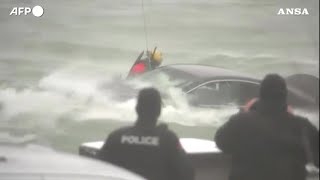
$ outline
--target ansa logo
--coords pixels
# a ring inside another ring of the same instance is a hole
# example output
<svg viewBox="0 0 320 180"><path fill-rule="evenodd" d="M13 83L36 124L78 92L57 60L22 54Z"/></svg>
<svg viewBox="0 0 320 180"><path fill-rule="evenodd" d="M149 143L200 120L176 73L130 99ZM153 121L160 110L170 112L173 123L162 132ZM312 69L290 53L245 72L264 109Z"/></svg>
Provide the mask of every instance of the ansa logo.
<svg viewBox="0 0 320 180"><path fill-rule="evenodd" d="M309 15L309 13L307 9L308 8L280 8L277 14L278 15Z"/></svg>

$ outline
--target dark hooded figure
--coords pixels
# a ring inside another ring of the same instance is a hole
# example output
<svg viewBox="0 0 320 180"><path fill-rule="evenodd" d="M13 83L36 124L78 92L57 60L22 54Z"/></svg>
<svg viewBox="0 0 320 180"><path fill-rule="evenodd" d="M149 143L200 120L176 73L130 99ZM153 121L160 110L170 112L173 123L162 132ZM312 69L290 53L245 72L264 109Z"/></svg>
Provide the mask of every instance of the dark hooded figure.
<svg viewBox="0 0 320 180"><path fill-rule="evenodd" d="M136 107L138 118L134 126L122 128L111 133L105 143L98 155L100 159L125 168L139 174L149 180L193 180L193 169L189 164L184 151L181 147L178 137L164 125L156 125L161 112L161 99L160 94L155 88L147 88L140 91Z"/></svg>
<svg viewBox="0 0 320 180"><path fill-rule="evenodd" d="M287 87L284 79L278 75L274 74L270 74L265 77L261 84L259 100L255 103L249 111L245 112L241 112L231 117L229 121L220 128L216 133L215 140L218 146L222 151L231 155L233 160L231 172L229 180L305 180L307 173L305 167L307 163L312 163L319 167L319 132L307 119L294 115L287 111Z"/></svg>

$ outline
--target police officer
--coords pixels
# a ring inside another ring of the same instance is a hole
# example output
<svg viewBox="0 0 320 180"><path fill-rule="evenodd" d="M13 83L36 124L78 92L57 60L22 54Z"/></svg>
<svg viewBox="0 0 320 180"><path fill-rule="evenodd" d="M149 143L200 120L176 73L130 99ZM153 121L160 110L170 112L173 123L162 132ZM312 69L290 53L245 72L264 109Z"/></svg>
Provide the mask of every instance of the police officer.
<svg viewBox="0 0 320 180"><path fill-rule="evenodd" d="M163 60L163 58L162 53L155 48L153 52L147 51L147 57L143 59L138 59L134 64L130 70L128 76L128 78L131 78L140 75L144 73L152 70L160 66Z"/></svg>
<svg viewBox="0 0 320 180"><path fill-rule="evenodd" d="M98 155L100 159L104 160L125 168L143 176L144 177L149 180L193 180L193 170L186 158L186 154L180 145L178 137L164 125L157 126L157 120L161 112L161 99L160 94L155 88L147 88L140 91L136 107L138 118L134 126L122 128L111 133L105 143Z"/></svg>
<svg viewBox="0 0 320 180"><path fill-rule="evenodd" d="M270 74L265 77L261 84L259 100L253 104L251 108L246 112L241 112L231 117L229 121L218 130L215 137L215 140L219 148L224 152L232 155L233 160L230 180L305 180L307 173L305 167L308 162L314 164L319 168L319 131L307 119L295 115L288 111L287 100L287 87L284 79L278 75L274 74Z"/></svg>

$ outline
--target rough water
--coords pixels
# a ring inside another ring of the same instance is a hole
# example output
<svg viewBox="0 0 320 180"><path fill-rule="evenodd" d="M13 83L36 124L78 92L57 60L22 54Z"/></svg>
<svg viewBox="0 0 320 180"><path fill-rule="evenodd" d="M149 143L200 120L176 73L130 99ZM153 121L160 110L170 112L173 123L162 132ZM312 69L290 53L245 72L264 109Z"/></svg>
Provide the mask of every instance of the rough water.
<svg viewBox="0 0 320 180"><path fill-rule="evenodd" d="M32 129L42 142L54 148L72 152L76 152L79 144L83 142L104 139L110 131L123 125L133 123L136 117L134 111L135 99L122 102L113 100L111 92L100 86L108 82L125 77L131 65L141 51L156 46L164 53L164 64L187 63L205 64L222 67L252 74L257 77L262 77L267 73L276 72L285 76L296 73L319 74L319 27L319 1L315 0L306 1L292 0L283 1L277 0L266 1L256 0L145 0L142 7L142 0L102 0L88 1L82 0L56 1L28 0L3 0L0 5L0 101L1 105L0 118L0 125ZM216 110L195 108L187 105L185 96L179 89L169 88L170 83L165 79L160 79L158 84L175 100L175 106L165 106L160 120L167 123L182 137L192 137L212 139L215 131L237 109L233 108ZM38 18L31 16L9 16L11 9L16 6L31 7L41 5L44 9L44 15ZM280 8L307 8L309 15L277 15ZM307 116L318 126L319 113L297 112Z"/></svg>

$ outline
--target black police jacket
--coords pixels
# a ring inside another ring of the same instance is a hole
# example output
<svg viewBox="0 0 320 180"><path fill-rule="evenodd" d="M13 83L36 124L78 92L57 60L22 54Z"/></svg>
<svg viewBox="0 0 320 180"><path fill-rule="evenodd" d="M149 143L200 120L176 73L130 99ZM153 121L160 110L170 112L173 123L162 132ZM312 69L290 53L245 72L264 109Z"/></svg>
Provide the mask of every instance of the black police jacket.
<svg viewBox="0 0 320 180"><path fill-rule="evenodd" d="M162 125L157 127L145 127L136 125L136 126L122 128L111 133L107 139L99 154L98 155L101 160L107 161L119 166L123 167L144 177L149 180L193 180L194 172L187 159L186 154L180 145L178 137L171 131L167 127Z"/></svg>
<svg viewBox="0 0 320 180"><path fill-rule="evenodd" d="M279 113L257 107L257 108L248 112L241 112L231 117L229 121L218 130L215 137L215 140L219 148L224 152L232 155L233 161L230 180L306 180L306 171L305 166L308 160L313 161L314 164L319 167L319 131L307 119L285 112ZM305 138L308 142L308 148L305 147ZM312 154L312 159L308 158L307 154ZM309 149L309 153L305 151Z"/></svg>

